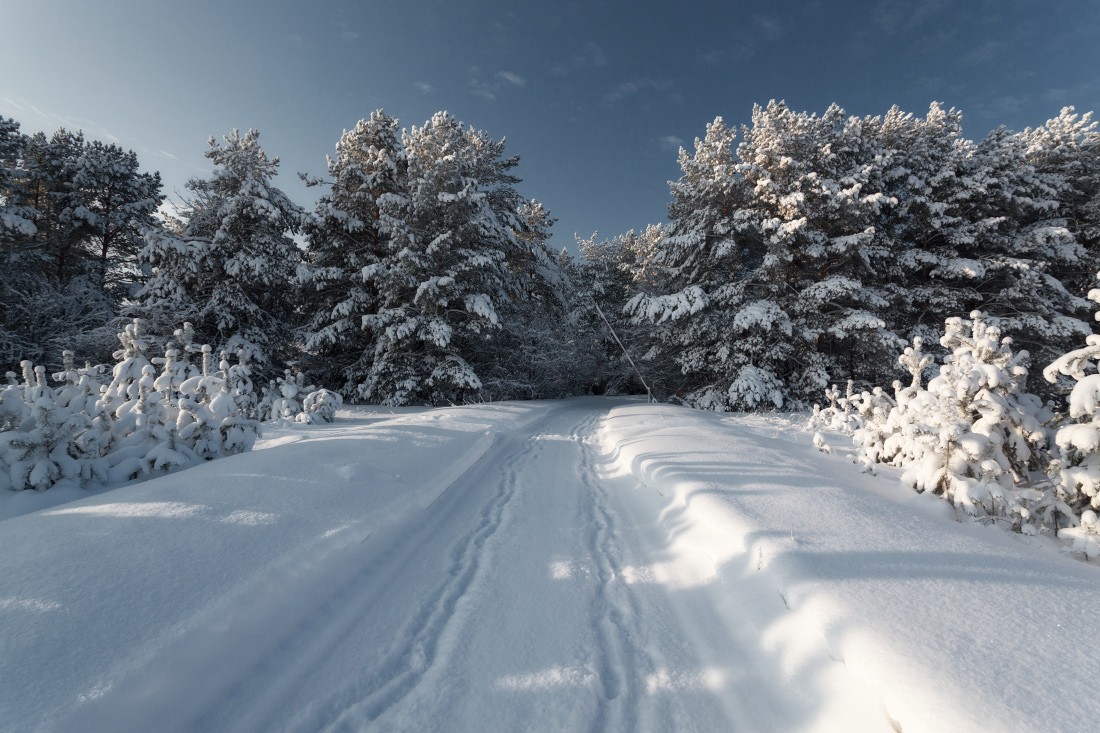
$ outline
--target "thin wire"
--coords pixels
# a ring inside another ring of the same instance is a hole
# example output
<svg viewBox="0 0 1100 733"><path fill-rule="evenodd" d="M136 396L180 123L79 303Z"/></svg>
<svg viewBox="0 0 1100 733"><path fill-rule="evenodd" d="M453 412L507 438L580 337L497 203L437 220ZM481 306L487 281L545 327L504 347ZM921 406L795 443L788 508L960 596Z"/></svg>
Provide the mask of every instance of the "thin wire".
<svg viewBox="0 0 1100 733"><path fill-rule="evenodd" d="M590 299L601 318L622 350L624 354L645 388L647 392L647 402L654 402L651 391L632 359L611 325L606 318L602 310L590 293Z"/></svg>

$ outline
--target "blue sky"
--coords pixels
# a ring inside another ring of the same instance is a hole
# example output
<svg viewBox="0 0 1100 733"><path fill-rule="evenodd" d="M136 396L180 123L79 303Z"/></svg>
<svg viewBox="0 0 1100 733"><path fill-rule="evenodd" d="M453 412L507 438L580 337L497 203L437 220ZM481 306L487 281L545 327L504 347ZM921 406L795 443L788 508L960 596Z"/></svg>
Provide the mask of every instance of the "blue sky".
<svg viewBox="0 0 1100 733"><path fill-rule="evenodd" d="M853 114L883 114L892 104L922 115L933 99L963 109L966 134L978 138L1000 123L1017 130L1042 123L1070 103L1082 111L1100 109L1100 2L1085 0L802 2L568 2L389 0L366 2L182 2L86 0L0 0L0 115L20 120L25 131L82 128L86 134L136 150L145 168L160 171L169 192L208 172L206 139L237 129L257 128L266 151L284 161L278 183L303 205L311 205L317 192L300 184L296 172L325 173L325 160L343 131L378 107L416 126L440 108L508 143L510 152L521 154L522 192L543 202L558 219L553 244L572 247L573 233L611 235L665 219L669 179L677 178L676 147L690 144L718 114L731 123L748 122L753 103L783 98L795 109L821 112L834 101Z"/></svg>

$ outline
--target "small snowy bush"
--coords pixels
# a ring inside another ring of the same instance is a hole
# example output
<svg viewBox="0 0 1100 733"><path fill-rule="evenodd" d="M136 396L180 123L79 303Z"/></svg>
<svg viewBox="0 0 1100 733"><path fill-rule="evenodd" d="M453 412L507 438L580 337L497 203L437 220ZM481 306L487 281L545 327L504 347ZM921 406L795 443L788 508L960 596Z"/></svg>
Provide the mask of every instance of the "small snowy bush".
<svg viewBox="0 0 1100 733"><path fill-rule="evenodd" d="M920 385L921 374L933 361L922 352L919 338L899 359L912 375L912 383L905 389L896 381L894 406L877 390L860 413L864 427L854 433L858 462L869 468L880 461L903 467L902 482L920 492L929 491L942 496L974 516L1011 518L1014 527L1032 533L1046 516L1036 511L1049 505L1043 492L1017 487L1030 481L1030 471L1044 467L1047 437L1041 421L1046 417L1040 398L1022 391L1028 374L1026 350L1013 354L1010 339L1001 337L999 329L989 324L978 310L969 319L949 318L941 343L949 352L939 372L923 390Z"/></svg>
<svg viewBox="0 0 1100 733"><path fill-rule="evenodd" d="M306 383L305 373L293 373L288 368L282 377L272 382L266 387L258 408L259 419L263 421L312 423L317 421L334 422L336 410L342 406L342 397L337 393Z"/></svg>
<svg viewBox="0 0 1100 733"><path fill-rule="evenodd" d="M174 469L195 461L250 450L258 434L257 405L249 366L242 358L231 366L224 353L215 371L211 346L194 346L190 324L175 333L181 348L171 343L164 356L149 360L141 322L135 319L118 334L122 346L114 355L118 361L105 384L106 369L101 365L76 368L72 351L63 353L63 369L52 376L61 385L55 389L47 386L45 368L22 361L23 383L10 371L0 393L0 488L44 490L62 480L125 480L156 471ZM333 418L340 399L323 390L305 398L307 420ZM197 352L203 354L202 370L190 363L189 355Z"/></svg>
<svg viewBox="0 0 1100 733"><path fill-rule="evenodd" d="M1094 367L1093 362L1100 362L1100 335L1089 335L1084 347L1064 354L1044 369L1044 378L1054 384L1061 375L1076 381L1069 395L1068 414L1062 416L1061 423L1055 434L1056 454L1049 467L1053 495L1050 500L1052 507L1075 526L1060 530L1058 535L1073 540L1075 550L1085 552L1091 557L1098 554L1096 509L1100 509L1100 373L1089 373ZM1100 303L1100 289L1092 289L1087 296L1092 300ZM1100 311L1095 316L1100 320Z"/></svg>

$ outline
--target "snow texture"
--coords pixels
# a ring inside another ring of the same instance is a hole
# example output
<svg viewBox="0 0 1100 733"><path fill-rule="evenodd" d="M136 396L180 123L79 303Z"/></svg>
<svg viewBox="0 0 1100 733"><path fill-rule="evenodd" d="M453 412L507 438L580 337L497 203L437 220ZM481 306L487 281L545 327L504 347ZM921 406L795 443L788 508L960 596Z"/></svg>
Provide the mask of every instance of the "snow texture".
<svg viewBox="0 0 1100 733"><path fill-rule="evenodd" d="M949 520L932 503L815 450L808 437L777 417L727 417L673 407L589 398L423 410L356 409L338 422L273 426L253 450L128 487L2 520L0 535L0 722L12 730L520 730L985 731L1088 730L1096 713L1089 675L1099 650L1088 610L1100 604L1097 568L1045 549L1039 540ZM55 493L7 493L0 504Z"/></svg>

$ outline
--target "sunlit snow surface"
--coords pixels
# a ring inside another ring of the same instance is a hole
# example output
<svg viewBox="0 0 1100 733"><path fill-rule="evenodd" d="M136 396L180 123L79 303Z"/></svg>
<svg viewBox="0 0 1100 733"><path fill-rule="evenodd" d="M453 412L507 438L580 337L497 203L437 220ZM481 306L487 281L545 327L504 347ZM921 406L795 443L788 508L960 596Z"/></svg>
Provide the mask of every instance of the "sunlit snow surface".
<svg viewBox="0 0 1100 733"><path fill-rule="evenodd" d="M1100 657L1093 616L1100 603L1100 568L1062 555L1053 544L955 521L947 504L902 490L892 475L863 476L841 455L823 455L785 417L713 415L674 407L595 399L414 410L352 409L335 424L272 429L253 451L148 481L91 494L75 487L0 497L0 569L0 730L317 730L502 731L506 730L983 731L1090 730L1100 712L1090 672Z"/></svg>

